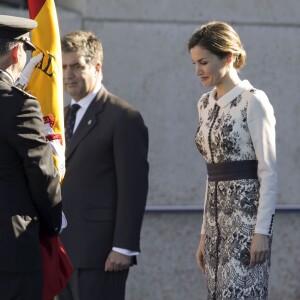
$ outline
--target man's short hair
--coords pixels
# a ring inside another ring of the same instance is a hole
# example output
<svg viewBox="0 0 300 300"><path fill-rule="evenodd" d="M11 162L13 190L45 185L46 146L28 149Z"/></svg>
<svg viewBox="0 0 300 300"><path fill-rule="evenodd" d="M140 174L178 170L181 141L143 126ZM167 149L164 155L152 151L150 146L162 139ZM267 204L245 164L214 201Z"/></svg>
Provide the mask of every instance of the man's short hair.
<svg viewBox="0 0 300 300"><path fill-rule="evenodd" d="M10 50L18 44L21 42L13 40L12 40L0 38L0 56L3 56L9 53Z"/></svg>
<svg viewBox="0 0 300 300"><path fill-rule="evenodd" d="M85 57L86 63L90 63L94 64L94 65L98 63L103 64L103 50L101 40L95 36L93 32L87 31L74 31L62 37L61 44L62 52L68 53L69 52L74 52L80 55Z"/></svg>

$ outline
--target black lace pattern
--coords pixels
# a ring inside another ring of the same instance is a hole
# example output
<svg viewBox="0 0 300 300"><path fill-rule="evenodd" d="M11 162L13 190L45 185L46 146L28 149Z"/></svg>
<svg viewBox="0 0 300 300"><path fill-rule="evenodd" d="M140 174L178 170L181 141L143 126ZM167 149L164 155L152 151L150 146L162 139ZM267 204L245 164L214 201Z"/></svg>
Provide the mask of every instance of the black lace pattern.
<svg viewBox="0 0 300 300"><path fill-rule="evenodd" d="M256 222L259 196L259 181L255 179L241 179L215 182L208 181L205 211L205 267L209 300L267 300L270 260L251 268L248 267L250 260L250 246ZM247 123L247 100L242 93L224 107L219 107L216 114L215 103L209 103L209 94L205 95L199 106L200 114L200 120L195 139L197 147L207 163L217 163L241 160L256 160L255 153Z"/></svg>

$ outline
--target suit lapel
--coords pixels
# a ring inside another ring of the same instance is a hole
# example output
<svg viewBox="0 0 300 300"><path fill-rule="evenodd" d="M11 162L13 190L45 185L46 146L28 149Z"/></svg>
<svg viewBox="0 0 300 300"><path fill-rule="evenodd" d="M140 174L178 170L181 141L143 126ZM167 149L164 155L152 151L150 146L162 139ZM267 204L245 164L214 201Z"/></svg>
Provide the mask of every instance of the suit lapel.
<svg viewBox="0 0 300 300"><path fill-rule="evenodd" d="M97 120L96 116L97 114L102 112L104 108L104 104L106 100L107 96L107 92L103 85L99 92L88 107L77 128L73 135L73 136L67 148L66 149L66 153L65 155L67 160L74 151L80 142L90 131L96 124Z"/></svg>

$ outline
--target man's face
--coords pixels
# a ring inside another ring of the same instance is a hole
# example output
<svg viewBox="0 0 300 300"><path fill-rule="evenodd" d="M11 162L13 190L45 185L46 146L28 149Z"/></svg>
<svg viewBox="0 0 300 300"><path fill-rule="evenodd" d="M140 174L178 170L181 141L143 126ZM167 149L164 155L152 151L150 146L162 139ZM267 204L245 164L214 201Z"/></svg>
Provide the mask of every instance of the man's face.
<svg viewBox="0 0 300 300"><path fill-rule="evenodd" d="M91 64L86 63L84 56L79 55L75 52L62 52L63 77L63 81L64 87L67 93L76 101L80 100L92 92L99 77L99 73L101 68L99 64L95 66Z"/></svg>

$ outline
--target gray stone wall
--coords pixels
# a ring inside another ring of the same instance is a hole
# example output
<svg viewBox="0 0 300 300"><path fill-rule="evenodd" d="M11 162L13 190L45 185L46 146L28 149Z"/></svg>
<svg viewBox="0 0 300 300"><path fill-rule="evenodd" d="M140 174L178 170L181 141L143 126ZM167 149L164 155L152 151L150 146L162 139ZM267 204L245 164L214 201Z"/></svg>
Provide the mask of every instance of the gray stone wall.
<svg viewBox="0 0 300 300"><path fill-rule="evenodd" d="M194 29L199 25L211 19L219 19L230 22L239 32L248 55L248 63L239 76L247 79L256 87L265 91L274 107L277 120L277 143L279 178L279 205L300 205L298 188L300 180L300 131L299 71L300 27L300 14L297 0L251 0L212 0L208 1L190 0L163 0L159 1L137 0L62 0L57 1L61 35L76 29L92 30L102 39L104 50L104 83L108 89L131 102L142 112L150 133L150 184L148 205L203 205L205 166L194 144L194 135L197 125L197 101L205 90L201 87L185 45ZM138 266L133 267L128 280L127 300L197 300L206 299L205 280L195 263L194 256L198 243L202 214L189 212L175 213L156 213L146 212L141 239L142 249ZM300 246L300 212L278 212L275 218L269 300L300 300L300 259L298 253ZM26 11L10 9L0 4L0 14L28 15Z"/></svg>
<svg viewBox="0 0 300 300"><path fill-rule="evenodd" d="M142 234L142 253L139 258L137 266L133 267L129 276L127 287L127 300L206 300L206 292L204 276L197 267L194 257L194 253L197 246L199 237L198 230L203 218L196 213L164 213L166 214L159 213L155 214L146 214ZM271 264L271 271L269 289L269 300L300 300L299 270L300 262L299 251L300 247L299 230L299 213L283 213L279 212L276 216L276 221L274 225L273 250Z"/></svg>

